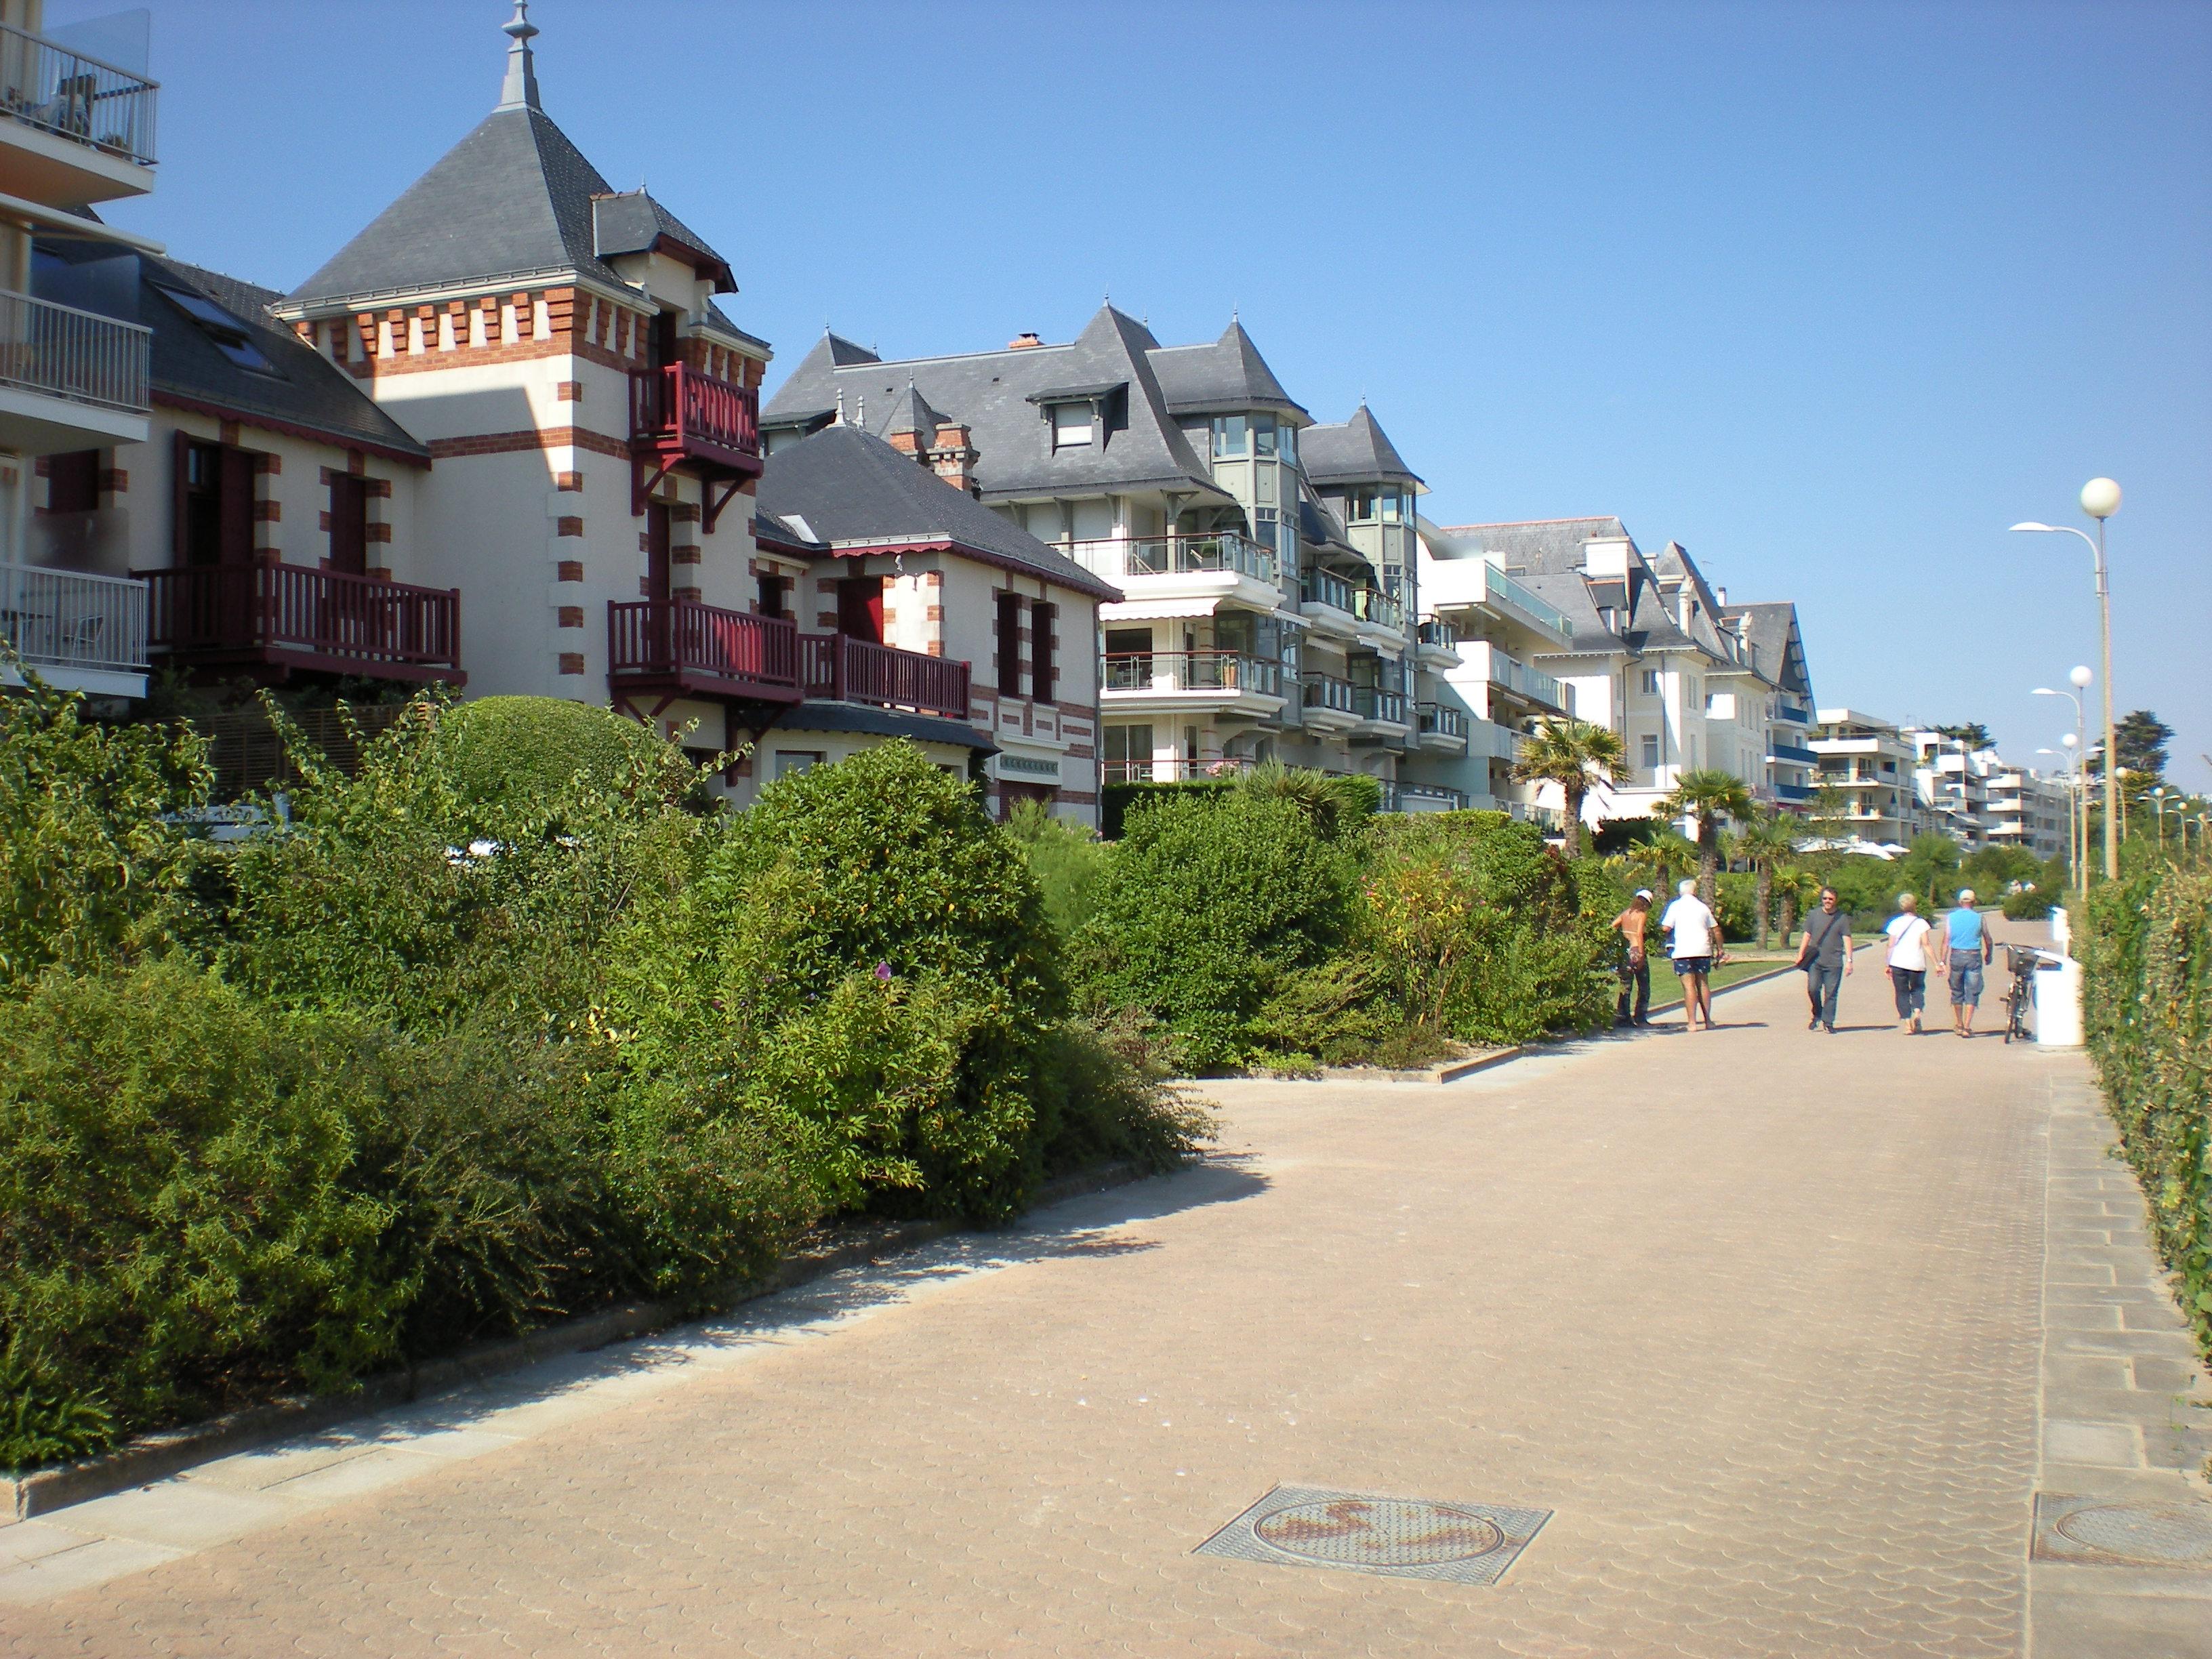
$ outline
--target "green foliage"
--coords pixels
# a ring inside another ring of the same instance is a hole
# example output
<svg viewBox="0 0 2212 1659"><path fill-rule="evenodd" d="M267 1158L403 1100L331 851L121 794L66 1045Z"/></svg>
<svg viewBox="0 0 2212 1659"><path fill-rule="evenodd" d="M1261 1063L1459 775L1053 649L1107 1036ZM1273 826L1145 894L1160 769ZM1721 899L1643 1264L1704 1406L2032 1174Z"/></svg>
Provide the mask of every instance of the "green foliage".
<svg viewBox="0 0 2212 1659"><path fill-rule="evenodd" d="M2160 1252L2181 1280L2181 1302L2201 1344L2212 1353L2212 872L2153 867L2092 889L2084 936L2086 1035L2122 1147L2148 1195Z"/></svg>
<svg viewBox="0 0 2212 1659"><path fill-rule="evenodd" d="M33 672L20 690L0 692L0 994L18 994L49 963L83 968L144 947L188 881L185 833L165 816L204 801L211 779L204 744L186 728L102 726L82 719L83 698L48 687Z"/></svg>
<svg viewBox="0 0 2212 1659"><path fill-rule="evenodd" d="M1555 783L1561 790L1564 800L1564 838L1568 857L1579 856L1583 830L1581 818L1584 799L1593 785L1610 781L1626 765L1626 750L1622 738L1607 727L1576 719L1557 718L1547 720L1523 746L1511 774L1517 781Z"/></svg>
<svg viewBox="0 0 2212 1659"><path fill-rule="evenodd" d="M1054 815L1041 801L1021 800L1004 822L1005 833L1020 848L1038 884L1048 917L1062 941L1074 939L1094 913L1111 851L1087 826Z"/></svg>
<svg viewBox="0 0 2212 1659"><path fill-rule="evenodd" d="M1212 1072L1241 1066L1265 1046L1254 1025L1265 1005L1284 979L1323 961L1341 940L1349 921L1355 862L1348 843L1330 838L1308 805L1264 788L1230 790L1214 799L1171 799L1149 804L1127 820L1084 945L1094 986L1109 1006L1140 1013L1171 1032L1178 1066Z"/></svg>
<svg viewBox="0 0 2212 1659"><path fill-rule="evenodd" d="M1103 1030L1075 1019L1054 1027L1044 1053L1042 1083L1061 1127L1047 1152L1047 1175L1066 1174L1110 1161L1127 1161L1150 1173L1165 1173L1183 1163L1217 1133L1215 1119L1200 1101L1169 1084L1166 1070L1144 1042L1139 1027L1127 1020L1111 1023Z"/></svg>
<svg viewBox="0 0 2212 1659"><path fill-rule="evenodd" d="M634 918L611 953L622 965L611 996L611 1020L625 1066L644 1078L692 1077L757 1117L783 1117L813 1138L832 1195L843 1203L909 1190L931 1209L995 1222L1015 1213L1041 1174L1042 1150L1056 1126L1039 1115L1041 1047L1066 1001L1042 896L1019 848L984 818L970 791L902 742L777 781L750 811L728 819L690 886Z"/></svg>
<svg viewBox="0 0 2212 1659"><path fill-rule="evenodd" d="M2132 710L2115 723L2114 734L2122 774L2144 773L2153 783L2163 776L2167 758L2168 746L2174 734L2172 728L2148 709Z"/></svg>
<svg viewBox="0 0 2212 1659"><path fill-rule="evenodd" d="M459 800L497 815L558 799L580 779L587 794L623 794L642 786L665 799L689 795L699 780L685 765L681 751L661 739L651 726L605 708L556 698L511 696L481 698L453 705L441 714L446 741L441 758Z"/></svg>

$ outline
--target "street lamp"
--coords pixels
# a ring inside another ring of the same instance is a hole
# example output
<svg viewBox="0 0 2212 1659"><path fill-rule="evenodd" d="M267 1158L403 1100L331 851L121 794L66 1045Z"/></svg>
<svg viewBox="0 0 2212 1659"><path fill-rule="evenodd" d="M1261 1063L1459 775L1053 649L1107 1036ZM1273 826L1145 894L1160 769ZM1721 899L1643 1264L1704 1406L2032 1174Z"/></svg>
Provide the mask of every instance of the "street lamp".
<svg viewBox="0 0 2212 1659"><path fill-rule="evenodd" d="M2079 529L2028 521L2010 527L2014 532L2075 534L2091 546L2094 559L2095 586L2100 606L2105 736L2105 820L2103 838L2106 878L2116 880L2118 874L2118 785L2113 769L2118 752L2112 702L2109 598L2105 542L2106 520L2119 509L2122 489L2112 479L2100 477L2085 484L2079 497L2081 509L2100 525L2094 541Z"/></svg>
<svg viewBox="0 0 2212 1659"><path fill-rule="evenodd" d="M2037 687L2033 695L2067 696L2075 707L2077 717L2076 734L2071 740L2063 740L2070 750L2080 745L2085 738L2085 709L2081 694L2095 678L2086 665L2072 668L2068 678L2071 691ZM2069 814L2077 811L2080 818L2079 852L2074 862L2077 880L2086 908L2087 842L2087 795L2078 772L2079 762L2086 757L2075 757L2077 771L2070 799ZM2069 842L2073 827L2069 815Z"/></svg>
<svg viewBox="0 0 2212 1659"><path fill-rule="evenodd" d="M2164 786L2153 788L2149 793L2156 816L2156 832L2158 845L2162 854L2163 848L2163 808L2167 792Z"/></svg>
<svg viewBox="0 0 2212 1659"><path fill-rule="evenodd" d="M2069 884L2086 891L2086 878L2082 868L2085 834L2079 809L2081 787L2079 757L2075 751L2080 741L2075 733L2064 733L2059 739L2061 749L2039 748L2035 753L2063 760L2065 767L2069 820L2068 860Z"/></svg>

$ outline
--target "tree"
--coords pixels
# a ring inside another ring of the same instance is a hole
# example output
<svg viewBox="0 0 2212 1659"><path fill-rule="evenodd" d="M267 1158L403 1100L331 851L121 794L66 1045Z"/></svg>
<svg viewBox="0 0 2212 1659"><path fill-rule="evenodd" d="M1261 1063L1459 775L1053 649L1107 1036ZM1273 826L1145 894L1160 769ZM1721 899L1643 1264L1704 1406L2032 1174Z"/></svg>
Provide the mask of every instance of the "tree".
<svg viewBox="0 0 2212 1659"><path fill-rule="evenodd" d="M1512 771L1517 781L1557 783L1565 800L1565 851L1570 858L1580 855L1583 808L1587 793L1595 782L1610 782L1615 770L1626 763L1626 747L1620 737L1607 728L1589 722L1565 717L1548 720L1539 732L1529 738Z"/></svg>
<svg viewBox="0 0 2212 1659"><path fill-rule="evenodd" d="M1929 831L1915 837L1907 853L1898 866L1911 890L1922 894L1932 904L1946 902L1954 895L1946 892L1939 897L1938 887L1960 869L1962 857L1959 844L1948 835Z"/></svg>
<svg viewBox="0 0 2212 1659"><path fill-rule="evenodd" d="M1938 726L1933 728L1938 734L1961 743L1969 751L1979 751L1995 747L1994 739L1985 725L1978 721L1948 726Z"/></svg>
<svg viewBox="0 0 2212 1659"><path fill-rule="evenodd" d="M1719 860L1719 838L1723 816L1741 821L1749 818L1754 805L1743 781L1732 774L1717 769L1704 769L1680 772L1674 789L1653 805L1653 815L1671 820L1692 817L1698 823L1696 841L1699 855L1698 889L1709 906L1715 902L1715 874Z"/></svg>
<svg viewBox="0 0 2212 1659"><path fill-rule="evenodd" d="M2130 712L2115 724L2115 739L2123 775L2131 772L2151 774L2154 781L2162 776L2167 758L2167 748L2174 732L2148 708Z"/></svg>
<svg viewBox="0 0 2212 1659"><path fill-rule="evenodd" d="M1758 943L1762 950L1768 945L1772 892L1776 871L1796 852L1801 826L1795 816L1770 807L1757 811L1741 823L1732 839L1734 854L1750 865L1756 875L1754 911Z"/></svg>

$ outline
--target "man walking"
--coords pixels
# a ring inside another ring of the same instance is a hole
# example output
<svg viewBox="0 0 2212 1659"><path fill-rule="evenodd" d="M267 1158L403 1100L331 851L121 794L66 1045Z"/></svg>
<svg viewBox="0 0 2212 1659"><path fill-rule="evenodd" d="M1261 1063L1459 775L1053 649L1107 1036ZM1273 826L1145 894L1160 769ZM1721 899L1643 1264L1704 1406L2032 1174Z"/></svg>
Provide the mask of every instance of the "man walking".
<svg viewBox="0 0 2212 1659"><path fill-rule="evenodd" d="M1948 969L1955 1034L1964 1038L1972 1036L1973 1022L1984 988L1985 966L1994 953L1994 940L1977 908L1974 890L1964 889L1958 894L1955 907L1947 914L1936 937L1943 966Z"/></svg>
<svg viewBox="0 0 2212 1659"><path fill-rule="evenodd" d="M1690 1031L1712 1029L1709 975L1719 943L1719 925L1713 911L1697 896L1696 881L1686 878L1680 883L1677 896L1660 919L1662 930L1670 936L1670 956L1684 990L1686 1019Z"/></svg>
<svg viewBox="0 0 2212 1659"><path fill-rule="evenodd" d="M1646 939L1653 896L1649 890L1638 890L1629 907L1615 918L1612 927L1621 935L1626 950L1618 971L1620 984L1616 1012L1616 1025L1647 1026L1650 985Z"/></svg>
<svg viewBox="0 0 2212 1659"><path fill-rule="evenodd" d="M1834 889L1823 887L1820 895L1820 908L1806 918L1805 932L1796 966L1806 971L1811 1012L1808 1030L1820 1029L1834 1033L1841 979L1852 971L1848 917L1840 911L1838 896Z"/></svg>
<svg viewBox="0 0 2212 1659"><path fill-rule="evenodd" d="M1930 925L1917 914L1917 895L1909 891L1899 895L1899 913L1886 925L1887 970L1892 980L1896 1007L1901 1029L1913 1035L1922 1032L1921 1016L1924 1007Z"/></svg>

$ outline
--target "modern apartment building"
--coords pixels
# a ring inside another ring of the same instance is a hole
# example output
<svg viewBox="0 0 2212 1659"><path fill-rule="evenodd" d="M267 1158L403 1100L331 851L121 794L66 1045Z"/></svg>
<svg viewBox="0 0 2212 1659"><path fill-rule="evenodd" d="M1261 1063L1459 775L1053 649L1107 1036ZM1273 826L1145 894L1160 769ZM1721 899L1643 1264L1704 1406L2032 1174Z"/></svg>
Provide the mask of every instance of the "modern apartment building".
<svg viewBox="0 0 2212 1659"><path fill-rule="evenodd" d="M1627 765L1611 787L1594 790L1584 806L1592 821L1645 816L1684 771L1711 768L1732 772L1762 801L1802 811L1810 801L1813 758L1802 738L1811 719L1812 690L1793 605L1732 606L1707 584L1686 550L1675 542L1647 556L1616 517L1441 527L1437 539L1460 557L1492 564L1511 582L1533 592L1563 622L1564 643L1536 651L1533 665L1559 681L1565 713L1620 732L1627 749ZM1558 791L1547 787L1539 799L1556 808Z"/></svg>
<svg viewBox="0 0 2212 1659"><path fill-rule="evenodd" d="M1911 738L1895 724L1859 710L1834 706L1820 709L1808 748L1818 757L1814 786L1831 800L1845 838L1887 850L1901 850L1933 824L1933 817L1920 803L1916 777L1917 750Z"/></svg>
<svg viewBox="0 0 2212 1659"><path fill-rule="evenodd" d="M0 0L0 636L22 664L55 684L106 698L143 696L148 668L146 586L87 557L84 515L97 513L114 476L116 448L143 443L149 434L151 334L134 319L87 306L77 266L58 267L43 253L40 240L60 230L124 264L156 245L99 222L95 206L144 195L155 188L156 84L146 73L143 15L46 31L41 0ZM13 665L0 661L0 684L21 678Z"/></svg>
<svg viewBox="0 0 2212 1659"><path fill-rule="evenodd" d="M2034 769L2011 765L1999 760L1988 773L1984 782L1986 844L2017 848L2045 860L2065 856L2069 843L2068 828L2072 805L2071 790L2065 780L2043 776Z"/></svg>
<svg viewBox="0 0 2212 1659"><path fill-rule="evenodd" d="M999 350L894 360L830 333L770 399L762 420L771 455L831 425L848 422L888 440L934 423L958 441L932 446L933 465L958 462L981 501L1122 593L1102 609L1102 770L1108 781L1200 777L1266 759L1378 778L1393 805L1456 806L1461 792L1417 776L1420 693L1412 621L1419 578L1413 544L1414 501L1423 487L1364 408L1340 426L1318 425L1279 382L1238 321L1211 343L1164 347L1144 324L1107 305L1066 343L1021 334Z"/></svg>

